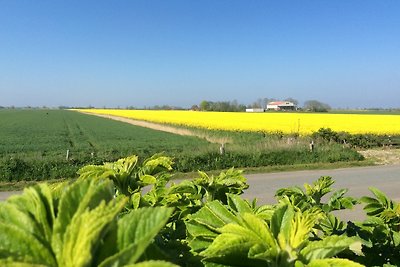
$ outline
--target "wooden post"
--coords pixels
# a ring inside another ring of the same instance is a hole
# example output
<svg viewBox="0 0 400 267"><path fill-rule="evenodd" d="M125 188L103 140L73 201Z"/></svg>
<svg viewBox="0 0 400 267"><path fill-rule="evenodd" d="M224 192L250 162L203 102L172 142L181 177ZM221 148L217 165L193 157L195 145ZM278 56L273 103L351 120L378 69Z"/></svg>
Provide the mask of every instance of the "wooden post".
<svg viewBox="0 0 400 267"><path fill-rule="evenodd" d="M310 151L313 152L314 150L314 144L313 139L310 143L309 148L310 146Z"/></svg>
<svg viewBox="0 0 400 267"><path fill-rule="evenodd" d="M223 155L225 152L224 143L222 143L220 147L220 155Z"/></svg>
<svg viewBox="0 0 400 267"><path fill-rule="evenodd" d="M66 156L66 160L69 160L69 154L70 150L68 149L67 148Z"/></svg>

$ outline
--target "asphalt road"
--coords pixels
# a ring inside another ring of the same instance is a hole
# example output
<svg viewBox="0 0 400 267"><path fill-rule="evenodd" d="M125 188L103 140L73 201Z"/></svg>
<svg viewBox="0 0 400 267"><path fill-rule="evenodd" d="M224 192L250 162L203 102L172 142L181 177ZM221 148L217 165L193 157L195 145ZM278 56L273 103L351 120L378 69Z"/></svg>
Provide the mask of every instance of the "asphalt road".
<svg viewBox="0 0 400 267"><path fill-rule="evenodd" d="M259 204L269 204L276 203L274 195L277 190L283 187L298 186L303 187L303 183L311 183L321 176L331 176L335 181L333 188L338 189L349 188L348 196L359 197L367 195L373 196L368 187L375 187L384 192L393 200L400 201L400 164L398 165L391 165L362 167L328 170L317 170L273 173L246 175L250 186L244 194L244 197L251 200L257 198ZM337 212L337 215L344 220L362 220L365 216L362 209L362 205L358 205L354 210Z"/></svg>
<svg viewBox="0 0 400 267"><path fill-rule="evenodd" d="M400 201L400 164L396 165L391 165L364 167L358 167L341 169L327 170L317 170L284 172L246 175L250 186L243 195L246 198L251 200L257 198L259 204L269 204L276 203L274 196L277 189L284 187L288 187L297 185L302 187L304 183L311 183L321 176L332 176L335 181L334 188L338 189L345 188L349 189L348 195L355 197L360 197L366 195L372 195L368 189L370 186L375 187L381 190L394 200ZM362 206L358 206L354 210L337 213L344 220L360 220L364 218L364 214L362 210ZM6 199L11 195L21 192L0 192L0 201Z"/></svg>

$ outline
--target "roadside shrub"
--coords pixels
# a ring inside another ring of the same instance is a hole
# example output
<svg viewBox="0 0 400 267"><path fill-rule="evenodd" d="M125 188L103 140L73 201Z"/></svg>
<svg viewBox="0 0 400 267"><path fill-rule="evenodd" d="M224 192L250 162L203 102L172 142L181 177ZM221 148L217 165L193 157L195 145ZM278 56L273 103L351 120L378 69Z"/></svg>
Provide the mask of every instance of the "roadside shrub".
<svg viewBox="0 0 400 267"><path fill-rule="evenodd" d="M329 128L321 128L316 132L315 132L310 136L314 139L319 140L323 142L332 142L340 144L348 145L352 147L361 148L366 149L376 147L381 147L390 143L392 137L385 135L363 134L351 134L347 132L336 132Z"/></svg>
<svg viewBox="0 0 400 267"><path fill-rule="evenodd" d="M316 149L311 153L307 147L292 149L284 149L253 153L245 152L227 152L222 155L218 153L192 154L181 156L175 158L176 163L175 168L177 171L184 172L196 171L202 169L207 171L211 170L226 169L230 168L233 166L240 168L247 167L274 166L279 165L287 165L313 163L321 162L322 163L348 161L359 161L364 159L363 156L355 151L348 148L344 148L340 145L332 144L334 145L316 147Z"/></svg>

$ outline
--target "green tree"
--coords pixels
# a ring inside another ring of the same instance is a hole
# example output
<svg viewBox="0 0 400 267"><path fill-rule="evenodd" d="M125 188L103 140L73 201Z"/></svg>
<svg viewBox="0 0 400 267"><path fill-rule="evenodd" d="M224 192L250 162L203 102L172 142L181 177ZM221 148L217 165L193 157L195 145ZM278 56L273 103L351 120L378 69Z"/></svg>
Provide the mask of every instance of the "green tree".
<svg viewBox="0 0 400 267"><path fill-rule="evenodd" d="M332 108L329 105L316 100L307 100L309 101L305 101L304 105L304 109L307 110L314 112L326 112Z"/></svg>
<svg viewBox="0 0 400 267"><path fill-rule="evenodd" d="M203 100L200 104L200 110L204 111L208 111L210 107L210 102L205 100Z"/></svg>

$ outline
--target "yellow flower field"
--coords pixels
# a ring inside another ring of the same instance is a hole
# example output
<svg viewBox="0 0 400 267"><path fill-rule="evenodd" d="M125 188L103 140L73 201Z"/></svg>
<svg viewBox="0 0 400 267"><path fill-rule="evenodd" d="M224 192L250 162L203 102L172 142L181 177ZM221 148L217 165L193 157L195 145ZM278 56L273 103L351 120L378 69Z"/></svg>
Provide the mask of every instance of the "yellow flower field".
<svg viewBox="0 0 400 267"><path fill-rule="evenodd" d="M361 114L323 114L301 113L254 113L222 112L171 111L147 110L123 110L101 109L85 109L80 111L90 113L111 115L159 123L165 123L193 127L199 127L208 129L242 131L256 131L271 132L298 133L302 135L307 135L321 128L330 128L335 131L346 131L352 133L394 134L400 134L400 115L383 115Z"/></svg>

